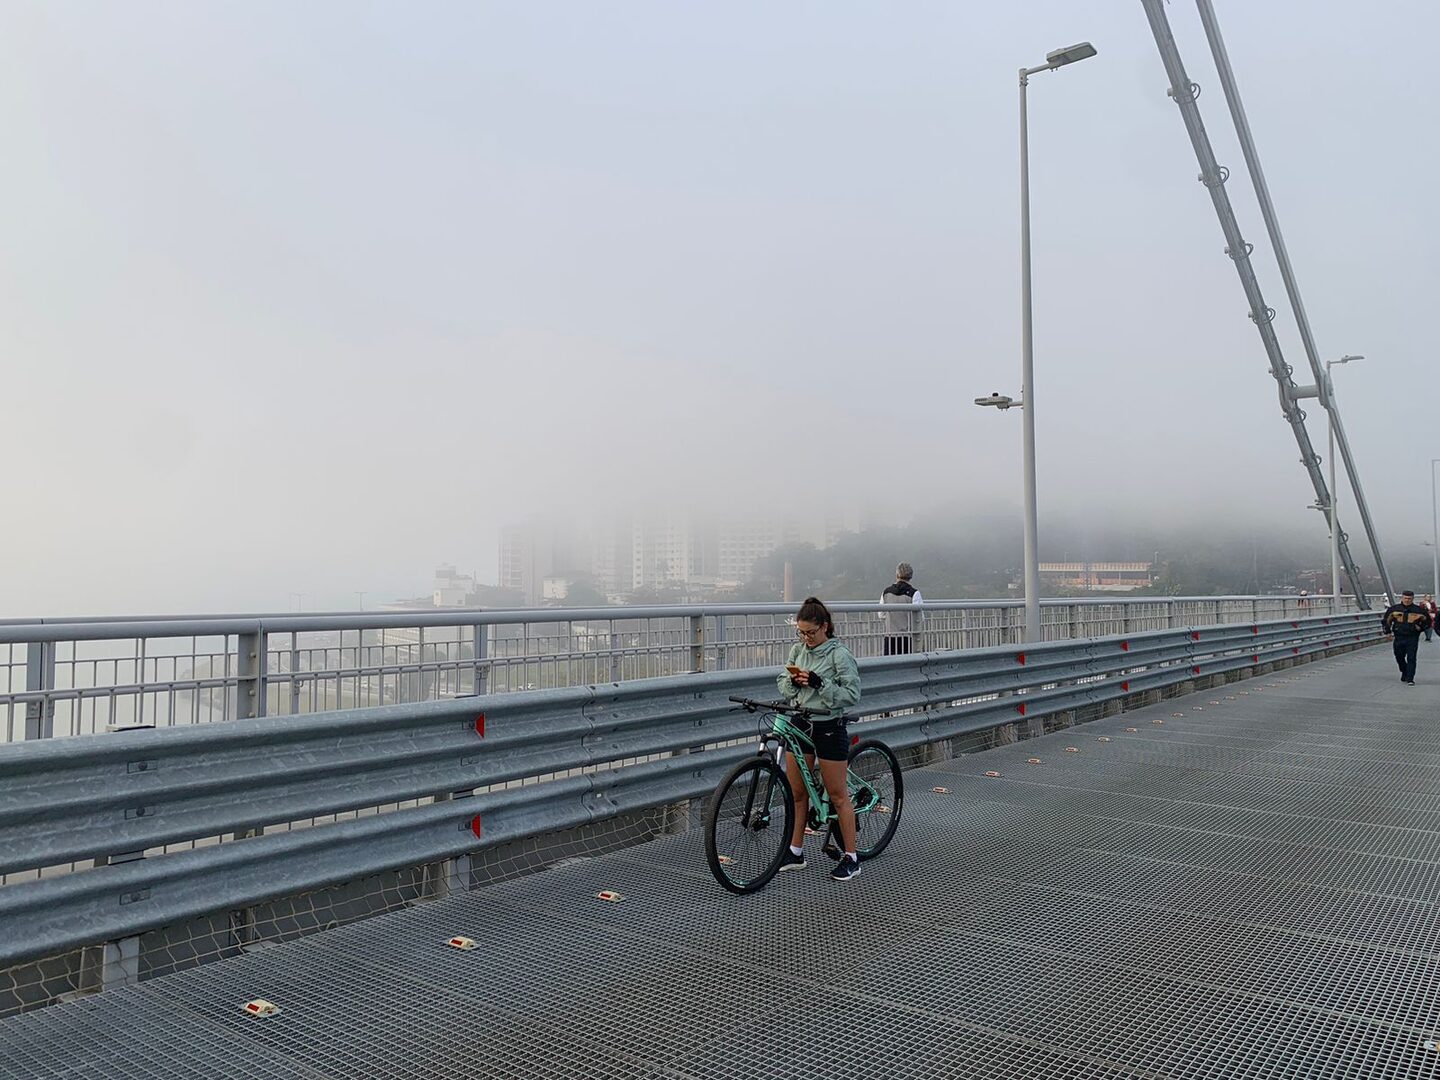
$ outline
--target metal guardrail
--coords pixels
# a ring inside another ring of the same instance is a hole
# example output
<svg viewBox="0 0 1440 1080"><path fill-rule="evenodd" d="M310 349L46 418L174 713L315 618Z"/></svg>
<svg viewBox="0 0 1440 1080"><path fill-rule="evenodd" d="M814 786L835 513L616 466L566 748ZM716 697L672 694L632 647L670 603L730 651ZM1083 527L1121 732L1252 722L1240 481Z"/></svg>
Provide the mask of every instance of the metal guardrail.
<svg viewBox="0 0 1440 1080"><path fill-rule="evenodd" d="M0 968L215 912L233 910L375 873L462 857L483 848L703 796L738 756L749 751L757 719L732 708L729 694L773 695L774 668L318 714L0 745L0 872L42 869L75 860L96 860L58 876L0 886ZM864 727L902 749L1014 721L1122 699L1141 692L1375 640L1380 626L1372 614L1349 615L1153 632L1067 642L865 660L862 671ZM330 812L428 796L427 804L266 836L265 827ZM177 841L210 841L229 834L244 838L155 855Z"/></svg>
<svg viewBox="0 0 1440 1080"><path fill-rule="evenodd" d="M93 733L120 726L173 726L267 715L294 715L530 689L540 689L779 664L793 639L793 604L505 611L449 610L386 613L5 620L0 623L0 743ZM1045 638L1059 640L1172 628L1332 614L1330 597L1206 597L1084 598L1041 601ZM933 601L921 606L912 642L915 651L970 649L1018 643L1023 637L1023 605L1008 601ZM880 604L833 604L839 633L859 657L881 655L885 633ZM1341 597L1338 607L1353 610L1353 599Z"/></svg>

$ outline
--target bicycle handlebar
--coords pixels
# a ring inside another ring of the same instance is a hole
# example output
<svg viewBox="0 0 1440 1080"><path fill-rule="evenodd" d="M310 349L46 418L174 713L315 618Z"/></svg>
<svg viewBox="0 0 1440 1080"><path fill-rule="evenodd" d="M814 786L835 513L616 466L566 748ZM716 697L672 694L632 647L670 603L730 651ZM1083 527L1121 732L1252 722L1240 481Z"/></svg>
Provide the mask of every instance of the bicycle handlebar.
<svg viewBox="0 0 1440 1080"><path fill-rule="evenodd" d="M817 715L816 710L776 701L760 701L731 695L728 700L744 706L748 712L754 712L761 709L803 719L810 719Z"/></svg>

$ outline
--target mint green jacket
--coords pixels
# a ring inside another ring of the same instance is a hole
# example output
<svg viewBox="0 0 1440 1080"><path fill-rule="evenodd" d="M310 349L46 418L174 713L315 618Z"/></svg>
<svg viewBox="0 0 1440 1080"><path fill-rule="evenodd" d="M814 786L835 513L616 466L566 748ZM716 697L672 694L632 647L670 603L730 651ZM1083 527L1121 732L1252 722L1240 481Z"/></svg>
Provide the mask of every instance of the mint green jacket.
<svg viewBox="0 0 1440 1080"><path fill-rule="evenodd" d="M807 671L816 672L821 678L822 684L818 690L808 686L797 686L792 682L788 670L782 670L776 682L780 693L788 703L812 709L838 720L847 710L853 711L860 701L860 679L856 660L847 648L833 637L813 649L799 641L791 647L787 662Z"/></svg>

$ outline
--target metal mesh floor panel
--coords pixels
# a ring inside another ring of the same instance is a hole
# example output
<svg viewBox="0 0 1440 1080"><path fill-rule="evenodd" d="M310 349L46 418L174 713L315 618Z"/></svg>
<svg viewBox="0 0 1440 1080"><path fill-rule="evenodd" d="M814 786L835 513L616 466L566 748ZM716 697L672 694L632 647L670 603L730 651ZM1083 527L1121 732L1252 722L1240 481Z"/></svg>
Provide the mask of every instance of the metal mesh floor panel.
<svg viewBox="0 0 1440 1080"><path fill-rule="evenodd" d="M0 1078L6 1080L164 1080L171 1077L198 1080L338 1080L339 1073L315 1071L259 1046L241 1035L222 1030L183 1008L148 997L133 989L123 989L98 997L22 1015L0 1026Z"/></svg>
<svg viewBox="0 0 1440 1080"><path fill-rule="evenodd" d="M770 1016L746 1029L740 1037L711 1041L677 1063L674 1072L665 1075L702 1080L820 1080L936 1080L953 1077L968 1080L1047 1080L1057 1077L1093 1080L1136 1076L1100 1061L1014 1037L974 1030L922 1011L841 995L785 1016Z"/></svg>
<svg viewBox="0 0 1440 1080"><path fill-rule="evenodd" d="M1181 698L907 773L904 814L893 846L851 883L833 883L815 837L805 871L781 874L757 896L734 897L709 878L698 829L396 912L93 998L0 1021L0 1080L117 1077L481 1078L905 1078L1207 1080L1237 1077L1352 1080L1440 1076L1440 1055L1423 1047L1440 1020L1440 751L1430 749L1437 689L1401 687L1378 650ZM255 996L280 1003L280 1015L258 1020L240 1007ZM456 934L475 940L468 952L444 946Z"/></svg>
<svg viewBox="0 0 1440 1080"><path fill-rule="evenodd" d="M154 981L141 989L145 994L192 1012L217 1030L256 1044L273 1054L337 1077L382 1077L412 1080L471 1077L595 1078L644 1075L652 1069L647 1063L482 1001L445 983L443 965L416 963L405 973L364 962L320 942L322 935L231 961L218 963ZM259 996L276 1004L283 1010L274 1017L258 1018L244 1014L242 1004ZM438 942L433 951L442 960L450 960ZM372 944L377 951L384 948L383 939Z"/></svg>

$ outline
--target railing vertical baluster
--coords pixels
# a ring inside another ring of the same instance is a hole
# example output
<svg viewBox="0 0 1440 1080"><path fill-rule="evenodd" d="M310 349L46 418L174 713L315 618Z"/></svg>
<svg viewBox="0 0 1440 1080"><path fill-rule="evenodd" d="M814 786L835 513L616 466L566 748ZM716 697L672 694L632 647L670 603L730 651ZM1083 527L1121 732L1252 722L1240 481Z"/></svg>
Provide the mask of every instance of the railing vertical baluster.
<svg viewBox="0 0 1440 1080"><path fill-rule="evenodd" d="M697 673L705 671L705 640L704 627L705 617L702 613L690 617L691 645L691 671Z"/></svg>
<svg viewBox="0 0 1440 1080"><path fill-rule="evenodd" d="M55 644L50 642L29 642L27 646L26 687L27 692L41 692L46 695L42 700L26 702L24 733L25 740L47 739L53 737L54 701L50 694L55 688Z"/></svg>
<svg viewBox="0 0 1440 1080"><path fill-rule="evenodd" d="M266 655L267 639L266 632L262 629L255 632L236 634L237 676L236 705L236 718L241 719L267 715Z"/></svg>
<svg viewBox="0 0 1440 1080"><path fill-rule="evenodd" d="M291 632L291 646L289 654L290 678L290 711L292 715L300 713L300 701L301 689L298 675L300 668L300 652L298 648L298 632Z"/></svg>
<svg viewBox="0 0 1440 1080"><path fill-rule="evenodd" d="M480 624L473 627L473 655L474 659L473 676L474 693L479 694L489 693L489 671L488 667L490 624Z"/></svg>
<svg viewBox="0 0 1440 1080"><path fill-rule="evenodd" d="M716 670L729 670L729 663L727 639L727 624L728 616L721 614L716 614L714 621L715 628L714 637L716 648Z"/></svg>

